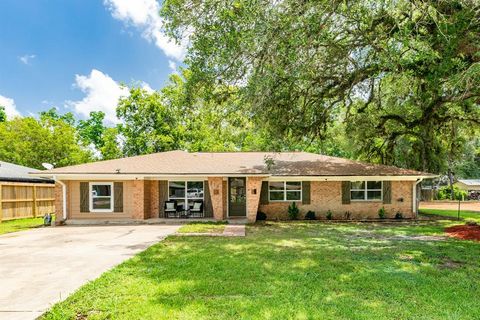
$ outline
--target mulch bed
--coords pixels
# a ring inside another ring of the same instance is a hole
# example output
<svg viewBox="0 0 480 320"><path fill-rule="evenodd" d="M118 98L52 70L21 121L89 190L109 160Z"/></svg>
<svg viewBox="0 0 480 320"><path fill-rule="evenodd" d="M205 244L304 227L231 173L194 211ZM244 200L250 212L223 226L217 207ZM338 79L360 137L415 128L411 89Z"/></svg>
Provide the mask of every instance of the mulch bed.
<svg viewBox="0 0 480 320"><path fill-rule="evenodd" d="M478 225L458 225L450 227L449 227L445 229L445 233L446 232L448 236L460 239L467 240L471 240L480 241L480 226Z"/></svg>

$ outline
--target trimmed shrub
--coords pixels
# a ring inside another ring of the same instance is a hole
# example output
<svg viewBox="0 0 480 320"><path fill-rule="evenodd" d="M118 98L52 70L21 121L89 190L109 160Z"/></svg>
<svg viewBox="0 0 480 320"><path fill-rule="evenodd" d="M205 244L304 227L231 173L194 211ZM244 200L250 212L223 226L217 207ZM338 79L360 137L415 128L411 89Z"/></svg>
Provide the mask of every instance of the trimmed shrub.
<svg viewBox="0 0 480 320"><path fill-rule="evenodd" d="M306 214L305 216L305 220L316 220L316 216L314 211L309 210Z"/></svg>
<svg viewBox="0 0 480 320"><path fill-rule="evenodd" d="M403 219L403 213L399 211L397 211L395 215L395 219Z"/></svg>
<svg viewBox="0 0 480 320"><path fill-rule="evenodd" d="M288 210L288 215L290 220L296 220L298 219L299 211L298 206L294 203L296 202L293 202L289 205Z"/></svg>
<svg viewBox="0 0 480 320"><path fill-rule="evenodd" d="M380 208L378 211L378 215L380 219L385 219L386 217L386 212L384 207Z"/></svg>
<svg viewBox="0 0 480 320"><path fill-rule="evenodd" d="M476 220L472 219L466 219L465 222L466 225L471 226L477 226L478 224Z"/></svg>
<svg viewBox="0 0 480 320"><path fill-rule="evenodd" d="M260 211L257 212L256 220L258 221L262 221L266 220L267 217L265 213Z"/></svg>
<svg viewBox="0 0 480 320"><path fill-rule="evenodd" d="M328 220L332 220L333 218L333 214L331 210L328 210L326 214L326 219Z"/></svg>

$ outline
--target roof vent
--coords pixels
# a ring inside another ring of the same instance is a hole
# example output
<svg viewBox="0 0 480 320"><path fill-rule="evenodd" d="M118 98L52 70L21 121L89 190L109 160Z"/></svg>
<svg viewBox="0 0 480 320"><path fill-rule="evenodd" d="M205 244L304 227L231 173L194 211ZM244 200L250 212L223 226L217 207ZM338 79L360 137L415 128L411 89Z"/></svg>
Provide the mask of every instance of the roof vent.
<svg viewBox="0 0 480 320"><path fill-rule="evenodd" d="M119 174L120 173L120 169L116 169L116 173Z"/></svg>

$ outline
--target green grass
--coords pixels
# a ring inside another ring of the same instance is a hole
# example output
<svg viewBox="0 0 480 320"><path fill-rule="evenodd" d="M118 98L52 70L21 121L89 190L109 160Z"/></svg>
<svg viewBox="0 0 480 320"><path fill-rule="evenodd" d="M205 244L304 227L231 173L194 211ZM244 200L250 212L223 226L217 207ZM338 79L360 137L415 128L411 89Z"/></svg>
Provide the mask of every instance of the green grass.
<svg viewBox="0 0 480 320"><path fill-rule="evenodd" d="M246 238L200 237L169 237L84 286L64 301L54 306L42 319L359 319L478 319L480 283L480 243L445 238L430 240L418 240L419 235L442 236L445 223L435 221L430 223L400 224L331 224L314 222L270 223L248 226Z"/></svg>
<svg viewBox="0 0 480 320"><path fill-rule="evenodd" d="M223 222L192 222L181 227L177 232L180 233L223 233L223 232L225 228L225 223Z"/></svg>
<svg viewBox="0 0 480 320"><path fill-rule="evenodd" d="M31 218L12 220L4 221L0 222L0 234L10 233L36 227L43 225L43 217L38 217L40 218Z"/></svg>
<svg viewBox="0 0 480 320"><path fill-rule="evenodd" d="M428 209L422 209L418 211L422 214L425 214L442 216L446 217L457 218L458 216L458 211L456 210L450 210ZM467 211L462 211L461 209L460 214L460 218L463 219L471 219L480 222L480 214L479 212Z"/></svg>

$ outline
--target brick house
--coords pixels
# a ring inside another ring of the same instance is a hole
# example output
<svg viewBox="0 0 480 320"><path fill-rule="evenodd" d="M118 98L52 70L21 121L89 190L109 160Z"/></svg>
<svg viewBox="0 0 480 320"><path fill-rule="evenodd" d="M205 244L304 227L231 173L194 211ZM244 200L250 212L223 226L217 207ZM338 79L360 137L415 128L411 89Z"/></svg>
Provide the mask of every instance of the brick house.
<svg viewBox="0 0 480 320"><path fill-rule="evenodd" d="M153 154L52 169L33 175L51 178L56 181L56 215L68 221L87 219L98 219L108 221L120 220L188 217L196 203L201 203L201 217L221 220L239 217L254 222L258 211L264 212L268 219L286 219L288 205L295 201L298 205L301 217L310 209L322 218L329 209L339 219L348 211L352 219L362 219L377 218L378 209L385 207L388 217L392 217L399 211L406 218L415 218L417 210L417 186L422 179L434 177L430 174L389 166L379 165L303 152L246 152L190 153L183 151L171 151Z"/></svg>

